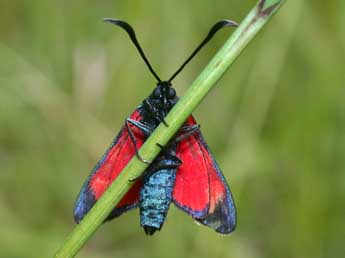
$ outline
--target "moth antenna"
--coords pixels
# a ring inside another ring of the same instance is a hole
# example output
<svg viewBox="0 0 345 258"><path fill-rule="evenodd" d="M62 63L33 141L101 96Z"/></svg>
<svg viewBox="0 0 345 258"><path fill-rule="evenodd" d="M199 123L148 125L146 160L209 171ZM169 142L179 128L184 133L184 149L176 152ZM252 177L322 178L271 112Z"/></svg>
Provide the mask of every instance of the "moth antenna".
<svg viewBox="0 0 345 258"><path fill-rule="evenodd" d="M202 48L204 45L208 43L208 41L212 39L212 38L216 33L217 32L224 27L230 26L233 27L237 27L238 25L239 24L235 22L230 20L221 20L219 21L213 25L206 37L204 39L193 52L188 58L180 67L170 78L167 82L171 82L183 69L193 58Z"/></svg>
<svg viewBox="0 0 345 258"><path fill-rule="evenodd" d="M118 19L107 18L103 19L104 22L108 22L116 25L120 27L125 30L128 34L131 40L135 46L141 56L146 64L150 71L157 80L159 82L161 82L161 80L157 74L154 70L150 63L146 57L136 37L134 29L126 22Z"/></svg>

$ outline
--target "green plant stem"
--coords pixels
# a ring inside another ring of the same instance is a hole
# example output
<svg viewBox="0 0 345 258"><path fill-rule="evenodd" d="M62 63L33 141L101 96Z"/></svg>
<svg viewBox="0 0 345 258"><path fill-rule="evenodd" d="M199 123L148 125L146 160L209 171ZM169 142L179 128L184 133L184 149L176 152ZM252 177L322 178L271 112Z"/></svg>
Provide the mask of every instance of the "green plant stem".
<svg viewBox="0 0 345 258"><path fill-rule="evenodd" d="M139 152L142 157L147 160L154 160L161 150L156 143L163 145L167 144L188 117L224 73L258 32L262 29L264 25L270 18L283 4L284 0L261 0L257 4L210 62L192 84L185 94L169 113L165 119L169 127L160 124L151 136L147 140L141 148ZM128 164L117 178L84 218L80 224L76 226L58 251L55 255L56 258L61 258L74 257L77 253L102 223L115 206L130 188L134 184L131 180L139 177L144 172L148 165L140 161L135 156Z"/></svg>

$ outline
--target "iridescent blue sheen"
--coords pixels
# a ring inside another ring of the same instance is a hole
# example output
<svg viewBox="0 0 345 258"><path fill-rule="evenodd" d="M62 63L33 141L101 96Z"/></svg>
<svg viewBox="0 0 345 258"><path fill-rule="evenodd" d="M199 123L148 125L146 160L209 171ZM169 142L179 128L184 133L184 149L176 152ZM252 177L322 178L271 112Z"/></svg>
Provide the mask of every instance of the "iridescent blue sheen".
<svg viewBox="0 0 345 258"><path fill-rule="evenodd" d="M155 229L159 230L162 226L166 217L172 197L172 193L175 181L176 175L176 169L163 169L156 171L144 178L144 183L140 193L140 218L141 226L149 228L154 231Z"/></svg>

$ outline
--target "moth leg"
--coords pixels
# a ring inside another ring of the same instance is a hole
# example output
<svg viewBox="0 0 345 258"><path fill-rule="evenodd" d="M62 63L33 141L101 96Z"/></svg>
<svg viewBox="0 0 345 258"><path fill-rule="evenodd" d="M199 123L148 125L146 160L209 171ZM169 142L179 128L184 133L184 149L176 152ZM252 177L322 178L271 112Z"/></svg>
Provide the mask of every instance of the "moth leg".
<svg viewBox="0 0 345 258"><path fill-rule="evenodd" d="M156 159L154 163L152 163L148 169L140 176L129 180L131 182L138 180L138 179L152 174L157 171L164 169L172 169L176 171L176 170L182 163L182 162L176 155L175 151L168 149L164 146L158 143L155 144L160 147L169 157L168 159Z"/></svg>
<svg viewBox="0 0 345 258"><path fill-rule="evenodd" d="M146 137L149 137L153 131L153 129L146 125L142 123L132 119L128 118L127 117L126 121L131 124L138 128L144 133Z"/></svg>
<svg viewBox="0 0 345 258"><path fill-rule="evenodd" d="M187 133L191 131L195 132L198 129L200 129L200 125L198 124L193 124L195 125L182 126L179 131L181 133Z"/></svg>
<svg viewBox="0 0 345 258"><path fill-rule="evenodd" d="M156 144L159 148L163 150L165 147L166 146L159 144L161 143L156 143Z"/></svg>
<svg viewBox="0 0 345 258"><path fill-rule="evenodd" d="M176 136L175 142L178 143L186 139L187 138L192 135L200 129L200 125L196 124L196 125L182 127L180 131L181 133L177 138Z"/></svg>
<svg viewBox="0 0 345 258"><path fill-rule="evenodd" d="M169 127L169 125L165 120L164 118L160 118L161 122L167 127Z"/></svg>
<svg viewBox="0 0 345 258"><path fill-rule="evenodd" d="M187 126L181 127L180 132L181 134L177 137L173 140L175 141L169 143L165 146L159 143L156 143L157 146L163 150L167 149L171 144L175 144L180 142L187 138L191 135L195 133L196 131L200 129L200 125L196 124L198 125Z"/></svg>
<svg viewBox="0 0 345 258"><path fill-rule="evenodd" d="M138 151L137 142L131 129L129 125L130 123L142 130L145 134L145 131L141 128L145 128L144 127L140 127L133 123L133 120L127 118L125 122L125 126L127 131L128 131L129 136L134 146L135 152L136 155L138 159L144 163L149 164L153 163L152 162L144 159L141 157ZM139 123L142 125L144 124Z"/></svg>

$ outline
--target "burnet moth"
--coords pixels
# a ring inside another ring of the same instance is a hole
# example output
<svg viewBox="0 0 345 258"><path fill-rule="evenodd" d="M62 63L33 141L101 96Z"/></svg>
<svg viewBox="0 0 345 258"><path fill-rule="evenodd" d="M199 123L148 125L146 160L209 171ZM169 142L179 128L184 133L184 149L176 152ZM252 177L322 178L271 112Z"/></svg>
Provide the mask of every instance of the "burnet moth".
<svg viewBox="0 0 345 258"><path fill-rule="evenodd" d="M193 116L191 115L166 147L160 146L162 150L156 159L152 161L142 177L138 178L129 191L112 211L107 220L112 219L131 209L139 207L140 213L140 223L147 235L152 235L156 230L160 230L165 220L171 202L190 215L198 222L212 228L222 234L230 234L236 227L236 212L234 202L228 185L207 145ZM120 27L125 30L149 69L157 81L157 85L151 94L136 109L125 122L124 126L100 160L93 169L83 186L77 198L74 210L74 219L78 224L104 192L116 178L132 157L136 155L141 161L145 162L138 153L139 148L161 122L168 126L164 118L178 100L175 90L170 83L180 73L185 66L214 35L220 29L227 26L238 26L235 22L228 20L222 20L213 25L206 37L173 75L166 81L162 81L152 67L138 42L133 28L126 22L109 18L104 20Z"/></svg>

